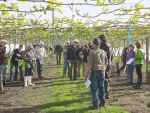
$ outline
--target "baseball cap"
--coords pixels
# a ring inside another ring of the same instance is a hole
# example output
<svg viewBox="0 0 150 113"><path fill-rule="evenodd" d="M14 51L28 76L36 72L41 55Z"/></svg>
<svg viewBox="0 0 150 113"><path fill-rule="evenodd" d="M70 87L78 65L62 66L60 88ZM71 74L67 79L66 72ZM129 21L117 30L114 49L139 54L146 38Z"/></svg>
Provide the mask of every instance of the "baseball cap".
<svg viewBox="0 0 150 113"><path fill-rule="evenodd" d="M74 39L74 42L80 42L76 39Z"/></svg>
<svg viewBox="0 0 150 113"><path fill-rule="evenodd" d="M2 39L1 42L6 43L4 44L9 43L4 39Z"/></svg>
<svg viewBox="0 0 150 113"><path fill-rule="evenodd" d="M29 46L32 50L33 47L32 44L28 44L28 48Z"/></svg>
<svg viewBox="0 0 150 113"><path fill-rule="evenodd" d="M94 38L93 43L97 45L101 44L100 43L100 39L98 38Z"/></svg>
<svg viewBox="0 0 150 113"><path fill-rule="evenodd" d="M85 43L85 47L88 47L87 43L86 45Z"/></svg>

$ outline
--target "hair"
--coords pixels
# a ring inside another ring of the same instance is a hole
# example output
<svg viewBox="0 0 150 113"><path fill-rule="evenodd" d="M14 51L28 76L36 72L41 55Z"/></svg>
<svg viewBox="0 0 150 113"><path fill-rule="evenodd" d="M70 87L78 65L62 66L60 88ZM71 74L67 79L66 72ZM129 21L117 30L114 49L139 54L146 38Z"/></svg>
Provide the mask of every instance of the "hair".
<svg viewBox="0 0 150 113"><path fill-rule="evenodd" d="M41 42L39 43L44 45L44 42Z"/></svg>
<svg viewBox="0 0 150 113"><path fill-rule="evenodd" d="M142 48L142 45L140 41L137 41L136 44L136 48L139 48L137 49Z"/></svg>
<svg viewBox="0 0 150 113"><path fill-rule="evenodd" d="M107 42L107 39L105 35L103 34L101 34L98 38L104 42L104 43Z"/></svg>
<svg viewBox="0 0 150 113"><path fill-rule="evenodd" d="M134 45L131 44L127 46L132 47L133 47L134 50Z"/></svg>
<svg viewBox="0 0 150 113"><path fill-rule="evenodd" d="M23 47L22 43L21 45L20 43L19 47Z"/></svg>

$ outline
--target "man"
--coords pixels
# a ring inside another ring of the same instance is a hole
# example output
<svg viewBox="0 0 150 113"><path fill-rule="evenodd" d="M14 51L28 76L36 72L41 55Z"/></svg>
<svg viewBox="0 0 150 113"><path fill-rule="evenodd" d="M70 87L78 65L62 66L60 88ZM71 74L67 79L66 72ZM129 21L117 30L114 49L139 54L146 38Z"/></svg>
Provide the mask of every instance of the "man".
<svg viewBox="0 0 150 113"><path fill-rule="evenodd" d="M44 43L42 42L40 42L40 46L37 46L34 51L34 57L37 57L36 61L37 65L37 69L38 75L39 78L43 78L41 74L42 74L42 65L44 65L40 63L40 60L44 60L47 56L46 55L46 51L44 47L43 48Z"/></svg>
<svg viewBox="0 0 150 113"><path fill-rule="evenodd" d="M61 45L61 41L60 44L57 45L55 49L56 56L57 60L57 64L59 64L60 66L61 58L61 53L63 49ZM59 60L58 62L58 58L59 56Z"/></svg>
<svg viewBox="0 0 150 113"><path fill-rule="evenodd" d="M92 99L93 105L94 106L89 106L90 109L98 109L100 107L106 107L105 100L105 90L104 85L105 75L105 71L107 67L108 63L107 56L104 50L99 49L100 41L98 38L94 38L93 42L93 46L94 48L90 53L88 57L88 64L85 75L84 79L86 83L87 79L87 77L91 70L91 74L90 79L91 83L90 87L93 100ZM98 101L97 91L97 86L99 87L100 103L100 105Z"/></svg>
<svg viewBox="0 0 150 113"><path fill-rule="evenodd" d="M76 80L77 72L77 57L76 59L77 54L76 56L77 49L76 45L79 41L76 39L74 39L73 44L68 48L67 53L67 59L69 63L70 67L69 65L69 76L71 81L72 79L72 68L74 64L74 69L73 80Z"/></svg>
<svg viewBox="0 0 150 113"><path fill-rule="evenodd" d="M85 45L85 49L82 50L79 54L80 58L83 60L84 64L83 77L86 71L87 65L87 57L88 57L91 50L89 49L88 45Z"/></svg>
<svg viewBox="0 0 150 113"><path fill-rule="evenodd" d="M6 85L5 80L6 82L6 77L8 68L8 64L7 59L8 53L6 53L6 46L5 48L7 41L4 39L1 40L0 49L0 74L3 74L2 80L3 78L3 85L4 87Z"/></svg>
<svg viewBox="0 0 150 113"><path fill-rule="evenodd" d="M33 58L34 54L32 50L33 48L34 47L30 44L29 44L26 50L22 52L22 57L24 60L25 64L25 68L24 83L24 87L30 86L34 86L36 84L32 84L31 80L32 82L33 70L33 64L34 56ZM28 81L28 86L27 84Z"/></svg>
<svg viewBox="0 0 150 113"><path fill-rule="evenodd" d="M67 51L70 44L69 40L68 42L67 40L65 47L64 45L63 53L64 61L63 74L63 78L64 78L66 74L66 69L68 65L68 77L69 75L69 63L67 61Z"/></svg>
<svg viewBox="0 0 150 113"><path fill-rule="evenodd" d="M13 70L15 66L15 68L14 80L17 80L18 71L19 65L19 59L21 59L21 55L22 55L21 51L23 47L24 46L20 44L18 49L15 49L14 51L14 55L13 53L10 63L11 61L10 68L10 81L13 82Z"/></svg>
<svg viewBox="0 0 150 113"><path fill-rule="evenodd" d="M77 54L77 58L78 62L77 60L78 68L78 76L76 77L80 77L80 69L82 63L83 69L83 74L84 72L84 63L82 59L81 57L80 59L79 53L84 49L82 48L81 47L81 43L78 44Z"/></svg>
<svg viewBox="0 0 150 113"><path fill-rule="evenodd" d="M105 72L105 79L104 83L105 87L106 99L109 99L110 98L109 93L109 77L111 73L110 74L110 69L112 57L112 55L108 45L106 43L107 40L104 34L102 34L98 37L100 40L101 44L100 45L100 49L104 50L106 53L108 61L108 65Z"/></svg>
<svg viewBox="0 0 150 113"><path fill-rule="evenodd" d="M121 64L123 64L121 68L120 68L117 73L120 77L121 75L120 74L121 70L123 70L125 68L127 59L127 54L129 50L129 44L124 48L123 49L121 57ZM126 72L127 74L127 69Z"/></svg>
<svg viewBox="0 0 150 113"><path fill-rule="evenodd" d="M90 41L88 45L91 50L93 50L93 45L92 47L91 43Z"/></svg>
<svg viewBox="0 0 150 113"><path fill-rule="evenodd" d="M81 48L84 49L83 42L81 42Z"/></svg>

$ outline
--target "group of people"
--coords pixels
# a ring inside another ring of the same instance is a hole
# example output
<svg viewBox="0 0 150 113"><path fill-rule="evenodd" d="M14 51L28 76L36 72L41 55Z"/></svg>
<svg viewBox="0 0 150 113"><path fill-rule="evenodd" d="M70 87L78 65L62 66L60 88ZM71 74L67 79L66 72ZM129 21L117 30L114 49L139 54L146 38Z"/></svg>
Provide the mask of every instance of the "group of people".
<svg viewBox="0 0 150 113"><path fill-rule="evenodd" d="M10 82L16 81L18 80L18 76L19 63L19 59L23 60L25 64L25 68L24 81L24 86L27 87L27 86L31 86L36 85L32 83L33 73L33 62L36 62L37 68L38 76L41 80L43 78L42 75L42 66L44 61L47 56L46 55L46 51L44 47L43 48L44 43L42 42L40 42L40 45L34 48L33 48L32 44L30 44L28 45L26 50L22 51L23 45L20 44L18 48L13 51L12 54L6 53L6 47L5 47L8 42L4 39L1 40L0 49L0 74L3 74L3 78L2 76L3 82L3 86L7 85L6 82L6 78L8 67L8 63L9 57L11 58L10 63ZM13 70L15 66L15 73L13 77Z"/></svg>
<svg viewBox="0 0 150 113"><path fill-rule="evenodd" d="M122 71L125 67L126 69L127 76L128 75L130 76L127 79L131 78L129 79L131 80L127 83L129 84L133 84L133 77L134 67L136 70L136 72L138 76L137 83L137 85L133 86L135 89L141 89L142 79L143 78L142 75L142 65L143 67L145 53L143 49L142 50L142 45L140 41L137 41L136 44L137 51L135 53L134 49L134 45L132 44L128 44L127 47L124 48L122 52L121 61L121 63L124 65L118 70L117 74L120 76L121 69ZM126 63L131 59L133 59L133 61L129 64Z"/></svg>

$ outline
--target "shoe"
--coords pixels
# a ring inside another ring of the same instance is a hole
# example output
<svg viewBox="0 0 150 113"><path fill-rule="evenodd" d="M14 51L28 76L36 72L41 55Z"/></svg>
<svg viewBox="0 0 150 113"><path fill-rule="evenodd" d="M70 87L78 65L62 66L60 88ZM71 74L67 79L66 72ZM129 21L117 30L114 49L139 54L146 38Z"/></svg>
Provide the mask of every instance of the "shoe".
<svg viewBox="0 0 150 113"><path fill-rule="evenodd" d="M62 78L65 78L65 76L64 74Z"/></svg>
<svg viewBox="0 0 150 113"><path fill-rule="evenodd" d="M24 87L28 87L27 82L27 77L24 77Z"/></svg>
<svg viewBox="0 0 150 113"><path fill-rule="evenodd" d="M103 104L99 103L99 107L106 107L106 103L101 103Z"/></svg>
<svg viewBox="0 0 150 113"><path fill-rule="evenodd" d="M98 109L100 108L94 108L93 106L89 106L89 107L91 110Z"/></svg>
<svg viewBox="0 0 150 113"><path fill-rule="evenodd" d="M128 82L128 84L133 84L133 82Z"/></svg>
<svg viewBox="0 0 150 113"><path fill-rule="evenodd" d="M73 80L77 80L75 77Z"/></svg>
<svg viewBox="0 0 150 113"><path fill-rule="evenodd" d="M3 80L3 86L7 85L6 84L6 80L4 78Z"/></svg>
<svg viewBox="0 0 150 113"><path fill-rule="evenodd" d="M27 76L28 82L28 86L34 86L36 84L32 84L31 79L32 81L32 76Z"/></svg>
<svg viewBox="0 0 150 113"><path fill-rule="evenodd" d="M105 99L110 99L110 97L111 96L107 95L106 94Z"/></svg>
<svg viewBox="0 0 150 113"><path fill-rule="evenodd" d="M79 77L81 76L77 76L75 77Z"/></svg>
<svg viewBox="0 0 150 113"><path fill-rule="evenodd" d="M13 82L12 78L10 81L11 82Z"/></svg>
<svg viewBox="0 0 150 113"><path fill-rule="evenodd" d="M136 86L138 87L133 87L136 89L141 89L141 86Z"/></svg>

